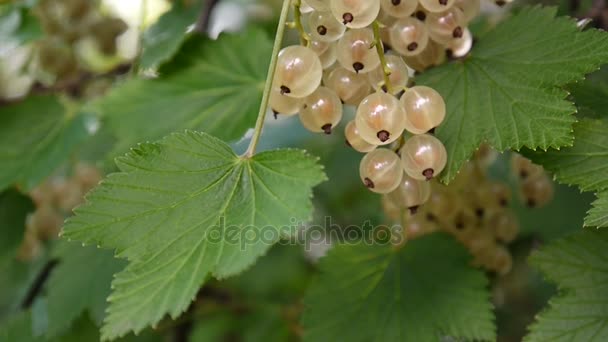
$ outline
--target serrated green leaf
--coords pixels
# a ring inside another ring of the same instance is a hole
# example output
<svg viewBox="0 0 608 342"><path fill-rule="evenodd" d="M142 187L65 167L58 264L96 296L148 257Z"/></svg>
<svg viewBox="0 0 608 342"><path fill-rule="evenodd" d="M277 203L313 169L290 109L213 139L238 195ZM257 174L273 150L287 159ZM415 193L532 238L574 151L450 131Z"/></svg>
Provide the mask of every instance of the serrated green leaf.
<svg viewBox="0 0 608 342"><path fill-rule="evenodd" d="M27 214L33 211L34 207L32 201L26 196L13 189L8 189L0 194L0 236L2 237L0 240L0 268L2 265L2 259L7 258L14 257L16 250L23 239Z"/></svg>
<svg viewBox="0 0 608 342"><path fill-rule="evenodd" d="M433 87L441 93L446 101L448 113L445 122L437 129L436 134L445 144L448 152L448 163L442 179L449 182L457 173L461 166L482 142L486 142L498 150L514 149L518 150L524 146L532 149L567 146L572 144L571 129L575 119L572 115L575 111L573 104L565 100L568 93L559 87L583 77L608 61L608 33L593 29L580 32L572 18L555 18L555 8L528 7L504 21L482 37L466 59L447 64L417 76L417 83Z"/></svg>
<svg viewBox="0 0 608 342"><path fill-rule="evenodd" d="M588 342L608 340L608 262L608 231L584 231L563 239L559 240L533 254L530 259L531 263L543 272L548 279L558 284L561 292L550 301L550 307L537 316L537 321L529 328L530 332L524 340L528 342L545 341L584 341Z"/></svg>
<svg viewBox="0 0 608 342"><path fill-rule="evenodd" d="M184 45L172 62L161 69L159 78L150 80L131 80L116 88L106 97L99 102L99 109L107 118L110 127L119 139L115 151L122 153L137 143L159 139L172 132L187 129L194 129L204 131L227 141L238 139L252 126L257 115L271 50L271 43L265 33L257 30L252 30L236 35L223 35L216 41L194 35Z"/></svg>
<svg viewBox="0 0 608 342"><path fill-rule="evenodd" d="M468 266L469 256L465 249L446 236L436 234L409 242L401 251L396 252L390 246L361 244L336 246L320 263L321 274L317 282L313 284L306 295L303 322L305 332L304 341L440 341L443 335L473 340L494 340L496 336L491 304L487 290L488 282L483 273Z"/></svg>
<svg viewBox="0 0 608 342"><path fill-rule="evenodd" d="M557 150L551 150L541 153L530 152L528 155L533 157L533 160L555 174L555 177L559 182L571 185L578 185L582 191L589 191L600 190L608 188L608 121L599 119L583 119L574 125L575 144L571 147L568 147Z"/></svg>
<svg viewBox="0 0 608 342"><path fill-rule="evenodd" d="M72 151L89 136L86 127L86 117L82 115L66 115L63 107L56 98L49 96L32 96L22 102L0 107L0 171L0 190L16 183L21 185L26 190L31 189L52 172L67 159Z"/></svg>
<svg viewBox="0 0 608 342"><path fill-rule="evenodd" d="M574 125L575 142L573 146L556 150L550 150L544 153L532 152L527 152L526 155L532 158L537 163L541 164L548 170L554 173L556 179L560 182L571 185L577 185L583 191L600 191L608 189L608 120L584 118ZM603 226L607 225L605 219L608 213L604 198L594 203L593 216L591 221L589 215L585 220L585 226L593 226L599 223ZM603 224L602 224L601 217L605 217Z"/></svg>
<svg viewBox="0 0 608 342"><path fill-rule="evenodd" d="M64 244L54 255L59 259L59 264L53 271L48 281L47 303L48 311L48 336L55 336L63 332L70 327L73 321L86 311L97 324L101 325L107 305L106 299L110 293L110 285L114 274L123 269L126 264L123 260L114 259L111 251L97 249L93 246L83 247L78 244Z"/></svg>
<svg viewBox="0 0 608 342"><path fill-rule="evenodd" d="M13 342L11 341L26 342L41 342L46 340L41 337L34 336L32 326L31 314L28 312L23 312L13 317L7 322L4 325L0 326L0 341Z"/></svg>
<svg viewBox="0 0 608 342"><path fill-rule="evenodd" d="M288 234L290 225L310 217L312 206L310 200L312 187L324 180L325 176L315 159L298 150L280 150L261 153L249 159L236 156L227 144L205 133L186 132L182 134L173 134L156 143L141 145L116 163L123 172L111 175L95 190L87 196L87 204L75 210L76 215L67 221L62 235L68 238L116 249L119 257L127 258L130 262L126 269L116 276L102 335L104 339L112 339L132 330L138 332L149 324L155 325L166 313L175 318L186 309L200 287L209 275L222 278L237 274L249 266L284 234Z"/></svg>
<svg viewBox="0 0 608 342"><path fill-rule="evenodd" d="M155 68L171 59L177 52L184 42L187 36L186 33L187 28L195 22L198 15L201 1L184 2L180 1L172 2L172 8L160 17L157 22L148 28L143 35L143 50L140 59L140 66L143 68Z"/></svg>
<svg viewBox="0 0 608 342"><path fill-rule="evenodd" d="M589 210L588 214L585 220L585 226L604 228L608 227L608 191L604 191L597 194L597 200L592 203L593 208Z"/></svg>

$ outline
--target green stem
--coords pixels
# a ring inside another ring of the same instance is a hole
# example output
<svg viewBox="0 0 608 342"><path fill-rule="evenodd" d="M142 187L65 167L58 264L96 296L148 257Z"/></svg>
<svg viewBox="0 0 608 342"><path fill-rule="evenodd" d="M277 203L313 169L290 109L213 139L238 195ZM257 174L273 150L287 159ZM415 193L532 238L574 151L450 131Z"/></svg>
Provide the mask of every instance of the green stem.
<svg viewBox="0 0 608 342"><path fill-rule="evenodd" d="M254 154L260 138L264 124L269 100L272 87L272 83L274 76L277 63L279 50L280 50L284 34L286 27L286 23L290 6L290 0L284 0L275 37L273 50L265 84L263 95L258 114L257 120L255 125L254 132L249 145L243 156L246 157L252 157Z"/></svg>
<svg viewBox="0 0 608 342"><path fill-rule="evenodd" d="M374 45L376 48L381 64L383 70L384 82L386 89L388 93L392 94L392 86L389 77L391 73L388 67L385 56L383 43L380 34L380 24L377 20L372 24L374 36Z"/></svg>
<svg viewBox="0 0 608 342"><path fill-rule="evenodd" d="M302 18L301 9L300 11L301 4L301 0L296 0L294 3L294 24L300 35L300 41L301 45L306 46L307 46L311 39L304 29L301 18Z"/></svg>

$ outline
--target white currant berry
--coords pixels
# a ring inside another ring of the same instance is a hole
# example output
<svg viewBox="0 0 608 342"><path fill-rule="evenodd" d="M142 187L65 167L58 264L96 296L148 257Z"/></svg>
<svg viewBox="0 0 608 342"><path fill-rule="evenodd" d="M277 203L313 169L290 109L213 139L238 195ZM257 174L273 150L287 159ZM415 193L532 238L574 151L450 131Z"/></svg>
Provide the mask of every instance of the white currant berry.
<svg viewBox="0 0 608 342"><path fill-rule="evenodd" d="M388 54L386 56L386 66L389 72L390 72L389 79L391 86L392 94L396 94L403 90L403 88L407 83L409 79L407 66L401 57L396 55ZM380 65L374 70L367 74L370 83L373 89L387 91L386 87L384 84L384 69L382 65Z"/></svg>
<svg viewBox="0 0 608 342"><path fill-rule="evenodd" d="M445 11L449 9L454 5L455 1L456 0L419 0L420 5L425 9L430 12L436 13Z"/></svg>
<svg viewBox="0 0 608 342"><path fill-rule="evenodd" d="M335 128L342 118L342 104L339 98L334 91L326 87L320 86L315 92L304 99L299 117L304 127L313 132L323 132L327 134L331 134L333 128Z"/></svg>
<svg viewBox="0 0 608 342"><path fill-rule="evenodd" d="M429 39L429 33L424 23L417 19L412 17L409 17L400 19L394 23L390 30L390 37L391 47L402 55L405 56L412 56L420 54L424 50L428 43Z"/></svg>
<svg viewBox="0 0 608 342"><path fill-rule="evenodd" d="M496 239L504 243L510 243L515 240L519 232L519 225L517 217L513 212L509 211L504 211L506 212L497 213L493 216L491 218L488 224L489 228L493 229Z"/></svg>
<svg viewBox="0 0 608 342"><path fill-rule="evenodd" d="M373 151L377 146L369 143L361 137L354 121L349 121L345 128L345 133L346 143L355 150L359 152L366 153Z"/></svg>
<svg viewBox="0 0 608 342"><path fill-rule="evenodd" d="M320 11L311 13L308 22L310 30L310 34L312 38L319 41L332 42L336 41L344 35L346 28L343 24L335 20L334 16L330 12Z"/></svg>
<svg viewBox="0 0 608 342"><path fill-rule="evenodd" d="M302 105L303 99L299 98L295 98L282 95L279 91L273 88L270 93L269 104L270 109L274 112L275 118L279 114L289 116L297 114L300 110Z"/></svg>
<svg viewBox="0 0 608 342"><path fill-rule="evenodd" d="M369 95L371 88L365 75L357 74L341 67L338 67L328 75L325 85L334 90L345 104L352 105L358 105L365 97Z"/></svg>
<svg viewBox="0 0 608 342"><path fill-rule="evenodd" d="M529 178L534 178L544 173L542 166L534 164L528 159L517 153L513 153L511 159L511 170L513 174L521 180L525 180Z"/></svg>
<svg viewBox="0 0 608 342"><path fill-rule="evenodd" d="M403 170L398 157L392 150L382 148L370 152L363 157L360 164L360 176L364 185L373 192L386 194L392 191L398 187L403 175Z"/></svg>
<svg viewBox="0 0 608 342"><path fill-rule="evenodd" d="M329 0L306 0L306 3L316 11L325 11L329 9Z"/></svg>
<svg viewBox="0 0 608 342"><path fill-rule="evenodd" d="M462 38L464 35L464 31L466 26L466 22L462 10L456 7L454 7L444 12L436 13L432 13L428 15L425 22L428 29L429 36L435 41L444 45L448 45L452 40Z"/></svg>
<svg viewBox="0 0 608 342"><path fill-rule="evenodd" d="M412 15L416 9L418 5L418 1L414 0L380 0L380 4L383 11L387 14L393 17L399 18L403 18L408 17Z"/></svg>
<svg viewBox="0 0 608 342"><path fill-rule="evenodd" d="M290 46L283 49L279 52L276 70L273 81L273 87L282 94L290 97L301 98L308 96L318 87L321 81L323 69L319 58L315 52L309 48L301 46Z"/></svg>
<svg viewBox="0 0 608 342"><path fill-rule="evenodd" d="M362 29L355 29L347 31L338 42L337 52L338 54L337 58L340 64L346 69L358 73L365 73L370 72L376 68L380 63L379 57L376 51L373 47L374 39L373 31L367 27Z"/></svg>
<svg viewBox="0 0 608 342"><path fill-rule="evenodd" d="M359 130L361 137L369 143L376 145L386 145L398 139L404 131L405 121L405 113L400 103L393 95L381 92L376 92L363 99L357 109L355 120L358 131Z"/></svg>
<svg viewBox="0 0 608 342"><path fill-rule="evenodd" d="M481 0L455 0L454 6L462 10L464 15L464 19L466 23L470 22L479 14L481 5Z"/></svg>
<svg viewBox="0 0 608 342"><path fill-rule="evenodd" d="M421 72L432 66L441 65L446 59L446 53L444 47L433 41L429 40L427 45L418 55L410 56L404 56L404 60L409 67L417 71Z"/></svg>
<svg viewBox="0 0 608 342"><path fill-rule="evenodd" d="M520 189L520 194L524 202L527 206L535 208L543 207L553 199L554 193L554 185L553 183L546 173L543 172L535 176L526 178L521 184Z"/></svg>
<svg viewBox="0 0 608 342"><path fill-rule="evenodd" d="M400 100L406 114L405 129L411 133L416 134L420 134L425 133L433 129L443 122L446 114L446 108L445 103L441 95L432 88L424 86L415 86L407 90L402 96Z"/></svg>
<svg viewBox="0 0 608 342"><path fill-rule="evenodd" d="M405 174L404 174L398 187L387 195L398 206L405 209L409 209L413 212L415 212L417 208L429 200L431 193L431 186L429 182L417 180Z"/></svg>
<svg viewBox="0 0 608 342"><path fill-rule="evenodd" d="M379 0L330 0L330 9L336 20L348 27L354 29L363 28L369 26L378 16L380 8L380 4Z"/></svg>
<svg viewBox="0 0 608 342"><path fill-rule="evenodd" d="M416 135L406 140L405 144L400 151L404 169L409 176L419 180L429 180L443 171L447 162L447 152L442 142L433 136L428 134Z"/></svg>

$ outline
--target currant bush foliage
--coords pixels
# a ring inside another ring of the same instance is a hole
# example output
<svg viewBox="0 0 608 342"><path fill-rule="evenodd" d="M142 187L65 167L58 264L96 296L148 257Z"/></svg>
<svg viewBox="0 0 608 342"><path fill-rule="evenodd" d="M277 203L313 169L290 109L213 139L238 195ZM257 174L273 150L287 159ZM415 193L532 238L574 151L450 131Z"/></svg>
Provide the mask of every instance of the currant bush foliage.
<svg viewBox="0 0 608 342"><path fill-rule="evenodd" d="M167 62L177 53L184 42L190 36L185 34L189 26L194 24L199 13L201 1L184 2L178 1L173 3L171 9L160 17L157 22L145 31L143 35L143 47L142 54L140 58L140 67L144 69L153 69Z"/></svg>
<svg viewBox="0 0 608 342"><path fill-rule="evenodd" d="M539 315L537 322L530 327L530 333L525 340L529 342L542 341L604 341L608 339L608 299L605 295L608 291L608 265L606 261L606 252L608 248L608 230L600 231L585 231L555 242L532 255L531 260L532 264L537 266L550 281L557 283L560 289L560 294L552 299L548 308Z"/></svg>
<svg viewBox="0 0 608 342"><path fill-rule="evenodd" d="M397 251L390 246L358 244L337 246L321 261L319 280L312 284L306 296L303 323L305 330L305 341L438 341L445 337L461 338L467 340L494 340L496 336L492 310L487 289L488 282L483 273L468 266L470 257L464 248L444 235L434 235L409 242L405 248Z"/></svg>
<svg viewBox="0 0 608 342"><path fill-rule="evenodd" d="M307 220L311 213L311 189L326 178L314 158L299 150L281 150L261 153L249 159L237 156L227 144L204 133L187 132L168 136L157 143L141 145L116 161L122 172L111 175L87 197L88 203L75 211L75 216L68 220L64 228L64 237L117 250L118 256L129 260L129 264L124 271L117 274L112 286L114 290L109 298L110 304L102 331L102 338L111 339L132 331L138 332L150 324L154 325L167 313L175 318L184 311L208 276L223 278L239 273L249 266L282 236L290 234L289 226L294 224L293 220ZM255 235L260 229L270 233L270 239Z"/></svg>
<svg viewBox="0 0 608 342"><path fill-rule="evenodd" d="M114 89L97 104L99 109L118 139L115 151L122 153L132 146L140 142L157 140L170 133L184 129L201 130L228 141L241 138L247 129L253 126L262 95L263 86L270 57L271 43L265 33L259 30L252 30L236 35L223 35L216 41L193 35L184 45L172 61L159 70L160 78L151 80L137 79L130 80ZM239 54L241 50L249 53Z"/></svg>
<svg viewBox="0 0 608 342"><path fill-rule="evenodd" d="M556 9L551 8L532 7L523 9L481 37L468 58L432 69L417 77L417 83L427 85L439 91L446 101L448 114L446 120L437 130L437 135L445 144L449 158L443 177L444 181L450 181L480 143L487 142L498 150L519 149L524 146L530 149L569 146L574 142L571 134L575 108L573 104L565 99L568 93L560 87L580 79L587 73L593 71L608 60L608 34L592 29L581 32L573 19L563 17L555 18Z"/></svg>
<svg viewBox="0 0 608 342"><path fill-rule="evenodd" d="M79 244L65 243L55 253L55 257L60 261L58 265L53 271L48 281L47 305L48 311L48 336L55 336L68 330L73 322L85 312L98 326L102 323L107 305L106 299L110 293L110 285L114 274L122 270L126 264L121 260L115 259L111 251L102 251L93 246L83 247Z"/></svg>
<svg viewBox="0 0 608 342"><path fill-rule="evenodd" d="M89 136L86 126L87 116L66 110L56 98L51 96L33 96L22 102L0 107L0 165L0 191L12 184L20 184L24 190L30 189L38 184L66 160L74 149Z"/></svg>
<svg viewBox="0 0 608 342"><path fill-rule="evenodd" d="M584 118L574 125L574 133L575 141L573 146L556 150L551 150L545 153L530 153L535 161L543 165L546 169L553 171L558 181L571 185L576 185L583 191L599 191L598 200L593 204L593 208L585 220L585 225L595 227L608 227L608 210L606 194L608 187L608 134L608 121L604 119L594 119Z"/></svg>

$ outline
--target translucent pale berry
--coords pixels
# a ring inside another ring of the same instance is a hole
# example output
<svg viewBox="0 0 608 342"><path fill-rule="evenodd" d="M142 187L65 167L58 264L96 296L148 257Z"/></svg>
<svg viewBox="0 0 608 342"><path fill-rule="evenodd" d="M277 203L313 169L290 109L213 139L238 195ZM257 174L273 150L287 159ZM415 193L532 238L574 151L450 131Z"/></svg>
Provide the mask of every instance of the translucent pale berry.
<svg viewBox="0 0 608 342"><path fill-rule="evenodd" d="M358 73L366 73L371 71L377 67L380 63L379 57L376 51L373 47L374 40L373 31L367 27L363 29L355 29L347 31L338 42L337 51L338 55L337 58L340 64L346 69Z"/></svg>
<svg viewBox="0 0 608 342"><path fill-rule="evenodd" d="M303 100L299 98L295 98L282 95L277 89L272 89L269 100L269 106L275 115L279 114L288 116L296 114L300 111L302 104Z"/></svg>
<svg viewBox="0 0 608 342"><path fill-rule="evenodd" d="M409 67L417 71L423 71L430 67L442 64L446 59L446 55L444 47L433 41L429 39L427 46L418 55L410 56L404 56L404 60Z"/></svg>
<svg viewBox="0 0 608 342"><path fill-rule="evenodd" d="M322 76L322 66L319 57L312 49L301 46L290 46L283 49L279 52L276 71L274 76L273 83L274 89L289 97L302 98L309 95L319 86Z"/></svg>
<svg viewBox="0 0 608 342"><path fill-rule="evenodd" d="M360 164L360 176L363 184L373 192L386 194L396 189L399 185L403 175L403 170L397 154L390 150L382 148L370 152L363 157Z"/></svg>
<svg viewBox="0 0 608 342"><path fill-rule="evenodd" d="M511 157L511 170L513 174L521 180L524 180L528 178L533 178L543 173L544 171L542 166L534 164L528 159L517 153L513 153Z"/></svg>
<svg viewBox="0 0 608 342"><path fill-rule="evenodd" d="M332 42L336 41L341 38L344 34L346 27L335 19L331 13L323 11L321 12L315 12L311 13L308 22L312 38L319 41Z"/></svg>
<svg viewBox="0 0 608 342"><path fill-rule="evenodd" d="M479 201L489 208L504 208L508 207L512 197L511 191L509 187L505 184L501 182L490 182L481 184L477 182L479 186L474 190L475 196Z"/></svg>
<svg viewBox="0 0 608 342"><path fill-rule="evenodd" d="M389 78L391 86L392 94L396 94L403 90L403 88L407 83L409 79L407 66L401 57L392 54L390 55L386 55L386 67L390 73ZM382 65L380 65L374 70L367 74L369 81L373 88L377 90L380 89L386 91L386 87L384 85L384 70Z"/></svg>
<svg viewBox="0 0 608 342"><path fill-rule="evenodd" d="M498 152L489 145L484 143L482 143L474 155L474 160L479 166L483 168L487 168L497 160L498 156Z"/></svg>
<svg viewBox="0 0 608 342"><path fill-rule="evenodd" d="M400 137L404 130L405 122L405 113L400 103L393 95L381 92L377 92L368 96L362 101L357 109L355 120L358 129L362 138L368 142L375 145L385 145L394 141Z"/></svg>
<svg viewBox="0 0 608 342"><path fill-rule="evenodd" d="M452 8L455 2L455 0L419 0L420 5L430 12L442 12Z"/></svg>
<svg viewBox="0 0 608 342"><path fill-rule="evenodd" d="M424 134L416 135L406 140L405 144L400 151L404 169L409 176L419 180L429 180L443 171L447 162L447 153L443 143L432 135Z"/></svg>
<svg viewBox="0 0 608 342"><path fill-rule="evenodd" d="M462 10L464 15L464 19L467 24L472 20L479 14L480 10L480 4L481 4L480 0L455 0L454 6Z"/></svg>
<svg viewBox="0 0 608 342"><path fill-rule="evenodd" d="M427 219L445 224L450 224L459 208L459 201L448 191L438 189L439 185L433 187L431 195L428 201L425 205L427 212Z"/></svg>
<svg viewBox="0 0 608 342"><path fill-rule="evenodd" d="M318 11L325 11L329 9L329 0L306 0L306 3L315 10Z"/></svg>
<svg viewBox="0 0 608 342"><path fill-rule="evenodd" d="M409 209L413 212L421 205L425 203L429 200L431 193L431 186L429 182L417 180L410 177L406 174L404 174L398 187L387 195L398 206L405 209Z"/></svg>
<svg viewBox="0 0 608 342"><path fill-rule="evenodd" d="M513 212L509 211L499 213L495 214L490 220L488 224L488 227L493 230L495 235L496 239L504 243L509 243L515 240L519 231L519 225L518 220L516 216Z"/></svg>
<svg viewBox="0 0 608 342"><path fill-rule="evenodd" d="M387 196L389 195L383 195L382 198L381 202L384 214L390 219L394 221L399 221L401 214L401 209Z"/></svg>
<svg viewBox="0 0 608 342"><path fill-rule="evenodd" d="M390 30L390 37L391 47L402 55L407 56L412 56L420 54L424 50L428 43L429 39L429 33L424 23L417 19L412 17L409 17L400 19L394 23Z"/></svg>
<svg viewBox="0 0 608 342"><path fill-rule="evenodd" d="M378 17L380 6L379 0L330 0L330 9L336 20L350 28L354 29L367 27Z"/></svg>
<svg viewBox="0 0 608 342"><path fill-rule="evenodd" d="M533 177L528 178L522 182L520 190L523 201L530 207L543 207L551 201L554 195L554 185L553 183L546 173L543 172Z"/></svg>
<svg viewBox="0 0 608 342"><path fill-rule="evenodd" d="M358 105L365 97L369 95L371 88L365 76L352 72L341 67L338 67L328 75L325 85L334 90L345 104L352 105Z"/></svg>
<svg viewBox="0 0 608 342"><path fill-rule="evenodd" d="M323 69L327 68L334 64L337 58L337 49L336 45L328 42L318 41L312 40L309 45L309 48L313 50L318 56L320 60Z"/></svg>
<svg viewBox="0 0 608 342"><path fill-rule="evenodd" d="M441 95L432 88L424 86L416 86L407 90L402 96L400 100L406 114L405 129L414 134L420 134L425 133L433 129L443 122L446 114L446 108L445 103Z"/></svg>
<svg viewBox="0 0 608 342"><path fill-rule="evenodd" d="M511 255L507 249L501 246L497 246L488 256L487 263L487 267L501 275L506 275L511 271L513 264L513 260Z"/></svg>
<svg viewBox="0 0 608 342"><path fill-rule="evenodd" d="M345 128L345 136L347 144L355 150L359 152L366 153L371 151L375 149L376 145L371 144L366 141L362 139L357 129L354 121L349 121Z"/></svg>
<svg viewBox="0 0 608 342"><path fill-rule="evenodd" d="M436 13L432 13L427 16L426 20L429 36L435 41L441 44L449 44L454 38L462 38L464 34L464 30L466 26L466 22L462 10L456 7L454 7L444 12Z"/></svg>
<svg viewBox="0 0 608 342"><path fill-rule="evenodd" d="M408 17L412 15L416 9L419 1L413 0L380 0L380 4L383 11L387 14L393 17L400 18Z"/></svg>
<svg viewBox="0 0 608 342"><path fill-rule="evenodd" d="M342 117L342 104L339 98L334 91L326 87L320 86L315 92L304 99L299 117L304 127L313 132L323 132L327 134L330 134L340 121Z"/></svg>
<svg viewBox="0 0 608 342"><path fill-rule="evenodd" d="M472 34L468 28L465 28L463 34L461 38L451 40L446 46L450 52L452 58L458 58L466 56L472 48L473 42Z"/></svg>

